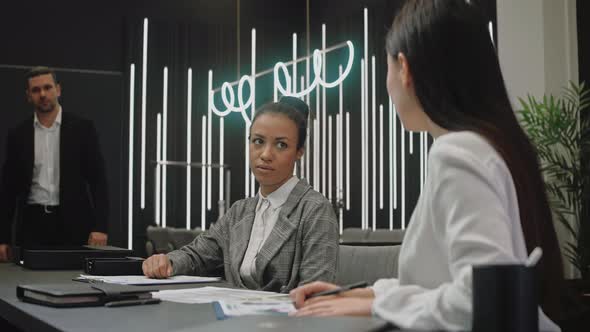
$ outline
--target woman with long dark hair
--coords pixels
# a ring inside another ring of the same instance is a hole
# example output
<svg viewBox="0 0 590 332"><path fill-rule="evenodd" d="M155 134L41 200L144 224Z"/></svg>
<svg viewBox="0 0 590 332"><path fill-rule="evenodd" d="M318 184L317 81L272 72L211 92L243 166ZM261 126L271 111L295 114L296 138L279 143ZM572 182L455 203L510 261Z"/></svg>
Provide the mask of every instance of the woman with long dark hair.
<svg viewBox="0 0 590 332"><path fill-rule="evenodd" d="M298 308L296 315L369 315L373 313L401 327L419 329L470 330L472 317L472 266L477 264L522 263L536 246L541 247L544 255L536 267L541 307L539 314L540 329L550 331L560 330L552 321L560 318L559 299L563 280L561 255L535 150L518 123L507 94L496 53L488 32L486 23L476 6L463 0L409 0L397 15L386 39L386 47L388 62L387 88L405 128L412 131L427 131L435 140L430 152L428 177L409 224L400 253L398 279L378 280L373 287L351 291L335 297L319 297L305 301L310 294L337 287L326 283L311 283L290 292Z"/></svg>

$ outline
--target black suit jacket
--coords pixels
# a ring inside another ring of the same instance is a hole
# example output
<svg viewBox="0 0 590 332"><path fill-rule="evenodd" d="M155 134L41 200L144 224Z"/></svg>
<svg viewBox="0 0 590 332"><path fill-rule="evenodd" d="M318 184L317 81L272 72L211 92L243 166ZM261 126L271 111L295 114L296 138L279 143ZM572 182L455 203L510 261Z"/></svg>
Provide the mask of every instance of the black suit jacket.
<svg viewBox="0 0 590 332"><path fill-rule="evenodd" d="M68 234L64 234L64 239L81 244L86 243L89 233L95 231L107 233L108 224L109 206L104 160L99 145L97 132L92 122L69 113L63 112L60 132L60 209ZM7 137L6 150L6 158L4 163L0 185L0 243L11 244L11 229L16 207L21 212L29 196L32 180L34 157L34 133L33 116L10 131ZM35 230L21 230L25 232Z"/></svg>

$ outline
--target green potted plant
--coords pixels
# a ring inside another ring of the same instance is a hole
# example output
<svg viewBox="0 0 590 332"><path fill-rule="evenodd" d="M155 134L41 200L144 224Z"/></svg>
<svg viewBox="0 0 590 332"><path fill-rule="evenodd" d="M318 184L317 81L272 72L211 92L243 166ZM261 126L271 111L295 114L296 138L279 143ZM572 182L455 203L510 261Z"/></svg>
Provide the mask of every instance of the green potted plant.
<svg viewBox="0 0 590 332"><path fill-rule="evenodd" d="M590 90L583 84L570 83L569 87L564 88L562 96L544 96L541 101L529 95L526 99L519 98L522 109L517 112L522 125L538 152L541 169L544 175L549 202L555 218L567 231L571 238L563 246L564 254L572 265L579 271L586 292L590 281L590 216L589 212L590 194Z"/></svg>

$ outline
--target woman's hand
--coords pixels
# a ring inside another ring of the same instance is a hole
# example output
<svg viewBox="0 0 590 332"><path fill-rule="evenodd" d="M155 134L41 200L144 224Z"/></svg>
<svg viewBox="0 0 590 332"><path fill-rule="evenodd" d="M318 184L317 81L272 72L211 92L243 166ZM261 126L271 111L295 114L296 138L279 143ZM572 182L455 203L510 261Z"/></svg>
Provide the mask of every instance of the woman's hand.
<svg viewBox="0 0 590 332"><path fill-rule="evenodd" d="M296 308L300 308L320 302L342 298L374 298L374 291L370 288L360 288L342 292L336 295L323 296L307 299L313 294L325 291L333 290L339 288L337 285L329 283L317 281L304 285L292 290L290 293L291 298Z"/></svg>
<svg viewBox="0 0 590 332"><path fill-rule="evenodd" d="M290 296L296 308L301 308L305 303L307 298L313 294L324 291L332 290L338 288L338 286L334 284L329 283L325 282L317 281L299 287L294 289L290 291Z"/></svg>
<svg viewBox="0 0 590 332"><path fill-rule="evenodd" d="M172 265L168 257L164 254L156 254L158 255L153 255L144 261L142 265L142 268L144 275L150 278L158 278L162 279L172 276Z"/></svg>
<svg viewBox="0 0 590 332"><path fill-rule="evenodd" d="M372 312L372 305L375 298L369 297L337 297L335 298L328 299L305 305L297 311L290 314L290 316L300 317L303 316L371 316Z"/></svg>

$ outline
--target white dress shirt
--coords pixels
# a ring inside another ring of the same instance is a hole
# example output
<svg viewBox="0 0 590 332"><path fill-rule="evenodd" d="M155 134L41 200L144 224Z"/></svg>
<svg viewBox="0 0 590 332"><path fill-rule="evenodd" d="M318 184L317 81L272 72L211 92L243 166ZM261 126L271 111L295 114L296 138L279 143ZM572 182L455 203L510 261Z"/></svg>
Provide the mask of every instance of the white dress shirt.
<svg viewBox="0 0 590 332"><path fill-rule="evenodd" d="M44 127L39 120L36 113L34 115L34 161L32 179L28 204L54 205L59 205L60 164L60 133L62 118L61 106L51 128Z"/></svg>
<svg viewBox="0 0 590 332"><path fill-rule="evenodd" d="M286 201L292 191L299 181L298 177L294 176L265 198L259 190L258 196L259 196L253 225L247 249L240 267L240 275L244 284L249 288L257 288L256 277L256 257L258 253L274 227L278 219L281 208Z"/></svg>
<svg viewBox="0 0 590 332"><path fill-rule="evenodd" d="M470 330L472 318L472 265L490 263L525 263L527 252L520 220L517 195L511 174L503 159L485 139L475 133L465 131L449 133L441 136L434 142L429 155L428 176L406 231L399 258L399 279L379 279L373 287L376 296L373 306L373 313L403 328L422 330ZM560 331L558 327L539 308L539 328L543 331Z"/></svg>

